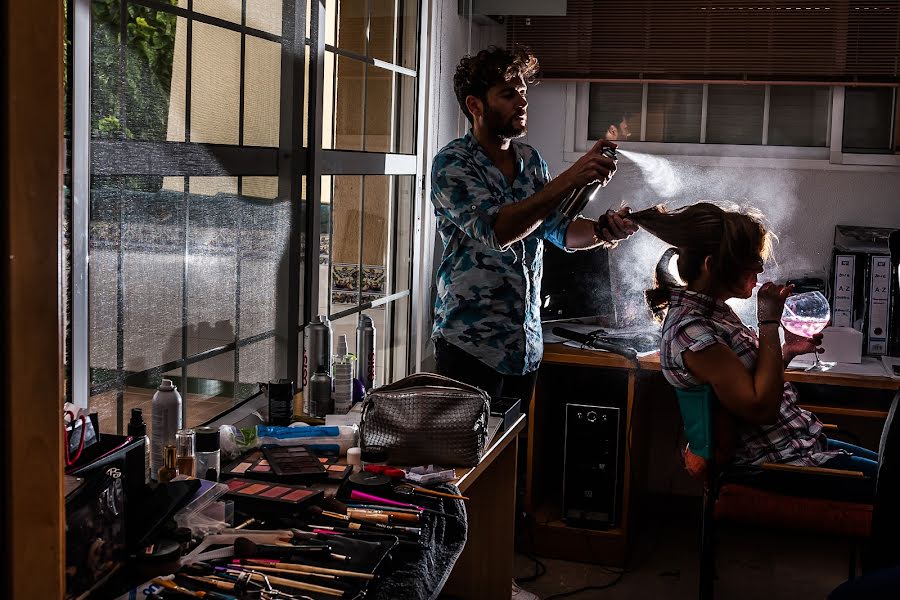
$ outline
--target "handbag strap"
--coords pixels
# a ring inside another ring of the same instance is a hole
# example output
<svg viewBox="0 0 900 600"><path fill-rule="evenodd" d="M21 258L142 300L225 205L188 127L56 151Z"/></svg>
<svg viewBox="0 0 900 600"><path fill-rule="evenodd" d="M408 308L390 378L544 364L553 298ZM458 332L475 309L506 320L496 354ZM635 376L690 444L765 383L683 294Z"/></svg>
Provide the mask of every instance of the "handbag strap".
<svg viewBox="0 0 900 600"><path fill-rule="evenodd" d="M382 386L372 391L390 391L403 389L411 387L430 385L453 388L478 394L488 397L488 393L479 388L439 374L424 372L410 375L393 383Z"/></svg>

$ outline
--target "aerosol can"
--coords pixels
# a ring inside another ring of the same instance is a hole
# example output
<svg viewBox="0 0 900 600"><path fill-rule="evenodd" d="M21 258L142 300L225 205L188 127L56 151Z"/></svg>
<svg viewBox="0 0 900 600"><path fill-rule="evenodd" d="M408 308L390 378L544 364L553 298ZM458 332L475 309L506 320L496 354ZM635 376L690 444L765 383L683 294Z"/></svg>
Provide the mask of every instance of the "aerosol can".
<svg viewBox="0 0 900 600"><path fill-rule="evenodd" d="M375 338L376 334L373 321L368 315L360 314L356 331L357 337L357 373L356 377L363 385L366 391L371 390L375 385Z"/></svg>
<svg viewBox="0 0 900 600"><path fill-rule="evenodd" d="M304 360L302 378L304 388L309 383L312 375L318 372L322 368L326 374L331 372L332 338L332 331L330 323L326 315L320 315L305 328ZM309 392L304 395L304 413L310 415Z"/></svg>
<svg viewBox="0 0 900 600"><path fill-rule="evenodd" d="M559 211L571 219L573 219L580 215L588 204L594 200L602 186L602 180L595 180L580 188L573 191L568 198L560 204ZM616 161L617 155L615 148L607 147L600 154Z"/></svg>

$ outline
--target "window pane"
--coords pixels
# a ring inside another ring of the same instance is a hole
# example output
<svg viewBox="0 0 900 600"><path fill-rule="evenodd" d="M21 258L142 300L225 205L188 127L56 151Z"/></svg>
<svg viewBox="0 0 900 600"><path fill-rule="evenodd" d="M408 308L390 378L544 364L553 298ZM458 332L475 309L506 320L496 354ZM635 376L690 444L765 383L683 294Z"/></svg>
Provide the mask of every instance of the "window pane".
<svg viewBox="0 0 900 600"><path fill-rule="evenodd" d="M245 46L245 91L244 114L244 145L278 147L279 143L281 52L281 44L246 35Z"/></svg>
<svg viewBox="0 0 900 600"><path fill-rule="evenodd" d="M187 351L189 356L233 342L235 337L236 281L236 260L238 203L236 177L192 177L189 182L190 188L186 279L187 287L188 344Z"/></svg>
<svg viewBox="0 0 900 600"><path fill-rule="evenodd" d="M403 154L415 154L416 150L417 120L417 104L418 79L406 75L396 74L398 97L395 104L396 120L394 126L395 138L394 151Z"/></svg>
<svg viewBox="0 0 900 600"><path fill-rule="evenodd" d="M891 88L854 88L847 87L845 93L843 136L843 148L844 152L875 153L890 153L892 149L893 134L892 126L895 109L895 90Z"/></svg>
<svg viewBox="0 0 900 600"><path fill-rule="evenodd" d="M333 176L333 191L330 199L329 242L331 270L330 284L330 297L323 298L323 291L328 292L329 286L320 286L320 308L325 308L323 301L331 303L330 312L336 312L359 303L360 281L360 230L362 214L362 190L363 178L358 176Z"/></svg>
<svg viewBox="0 0 900 600"><path fill-rule="evenodd" d="M257 29L280 36L282 33L282 0L247 0L246 9L246 26ZM309 18L307 13L307 23Z"/></svg>
<svg viewBox="0 0 900 600"><path fill-rule="evenodd" d="M706 142L716 144L761 144L763 131L765 92L764 86L712 85L708 86Z"/></svg>
<svg viewBox="0 0 900 600"><path fill-rule="evenodd" d="M124 56L120 56L119 32L120 2L93 2L92 7L92 137L105 139L122 138L145 140L164 140L183 141L183 128L176 126L184 117L184 78L173 78L173 69L177 69L175 58L176 39L186 40L186 21L166 12L135 5L129 5ZM123 87L121 73L125 75Z"/></svg>
<svg viewBox="0 0 900 600"><path fill-rule="evenodd" d="M193 0L193 11L235 23L240 24L241 22L242 0ZM187 4L182 0L181 4ZM187 6L182 7L187 9Z"/></svg>
<svg viewBox="0 0 900 600"><path fill-rule="evenodd" d="M240 42L241 34L195 21L193 25L191 80L191 142L233 144L238 144L240 85Z"/></svg>
<svg viewBox="0 0 900 600"><path fill-rule="evenodd" d="M238 238L240 263L239 286L239 338L245 338L265 333L276 328L278 298L287 298L285 283L288 267L288 253L291 210L290 201L277 199L278 182L276 177L243 177L238 220L239 233ZM243 365L243 353L241 359Z"/></svg>
<svg viewBox="0 0 900 600"><path fill-rule="evenodd" d="M278 374L275 369L276 359L276 346L275 339L271 338L240 348L239 365L239 378L240 384L237 397L242 400L250 395L256 383L266 383L270 381L279 379L282 375Z"/></svg>
<svg viewBox="0 0 900 600"><path fill-rule="evenodd" d="M361 55L367 55L367 8L368 0L338 0L326 3L326 12L334 14L336 27L335 46Z"/></svg>
<svg viewBox="0 0 900 600"><path fill-rule="evenodd" d="M770 86L770 103L768 141L769 145L801 146L806 147L824 147L826 143L831 93L830 87L822 86Z"/></svg>
<svg viewBox="0 0 900 600"><path fill-rule="evenodd" d="M375 58L411 69L416 69L418 17L418 0L373 0L372 7L368 55Z"/></svg>
<svg viewBox="0 0 900 600"><path fill-rule="evenodd" d="M617 131L622 128L622 122L627 123L627 128L632 140L640 140L640 130L643 88L642 84L618 84L592 83L590 86L589 103L588 136L590 140L605 139L611 126Z"/></svg>
<svg viewBox="0 0 900 600"><path fill-rule="evenodd" d="M93 385L115 378L117 366L118 324L121 319L122 368L135 373L181 358L182 334L182 295L181 274L184 263L185 215L185 199L182 193L165 188L160 178L94 178L91 199L89 297L90 327L90 361ZM121 287L121 316L118 294Z"/></svg>
<svg viewBox="0 0 900 600"><path fill-rule="evenodd" d="M699 143L700 137L702 106L702 85L698 84L685 85L651 84L648 89L648 98L646 128L646 140L658 142L689 143Z"/></svg>
<svg viewBox="0 0 900 600"><path fill-rule="evenodd" d="M366 63L338 55L336 59L336 69L334 73L335 80L333 106L331 115L326 115L323 125L331 127L333 131L333 149L360 150L364 148L363 130L365 102L365 81ZM329 74L326 69L325 75L328 79Z"/></svg>
<svg viewBox="0 0 900 600"><path fill-rule="evenodd" d="M346 150L364 150L374 152L415 153L417 79L343 56L326 53L326 64L325 109L323 133L323 147ZM330 66L336 61L337 67L334 77L334 98L329 105L329 93Z"/></svg>
<svg viewBox="0 0 900 600"><path fill-rule="evenodd" d="M186 386L178 385L186 406L186 418L185 427L196 427L234 406L234 352L227 352L187 366L188 380Z"/></svg>

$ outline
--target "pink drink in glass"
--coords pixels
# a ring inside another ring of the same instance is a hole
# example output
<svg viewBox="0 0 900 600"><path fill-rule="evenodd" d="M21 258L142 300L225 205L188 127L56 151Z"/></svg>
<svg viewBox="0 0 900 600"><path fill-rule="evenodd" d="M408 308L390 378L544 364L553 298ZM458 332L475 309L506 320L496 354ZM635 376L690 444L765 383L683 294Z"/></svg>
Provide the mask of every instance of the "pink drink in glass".
<svg viewBox="0 0 900 600"><path fill-rule="evenodd" d="M803 337L811 337L817 333L821 332L828 324L830 318L802 317L792 315L787 317L782 317L782 323L786 330Z"/></svg>

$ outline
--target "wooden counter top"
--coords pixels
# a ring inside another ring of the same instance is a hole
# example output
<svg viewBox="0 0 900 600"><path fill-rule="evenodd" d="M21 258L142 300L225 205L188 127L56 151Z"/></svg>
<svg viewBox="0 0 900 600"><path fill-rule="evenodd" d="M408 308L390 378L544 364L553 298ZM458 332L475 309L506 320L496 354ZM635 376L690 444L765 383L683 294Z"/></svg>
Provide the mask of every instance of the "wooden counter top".
<svg viewBox="0 0 900 600"><path fill-rule="evenodd" d="M636 362L619 355L608 352L575 348L558 343L545 345L543 362L553 364L583 365L584 366L654 371L661 371L658 352L638 359ZM801 383L892 390L900 390L900 382L887 376L873 376L827 372L808 372L796 370L785 371L785 381Z"/></svg>

